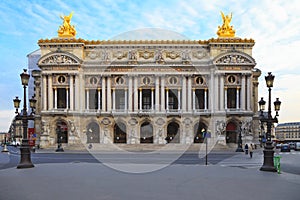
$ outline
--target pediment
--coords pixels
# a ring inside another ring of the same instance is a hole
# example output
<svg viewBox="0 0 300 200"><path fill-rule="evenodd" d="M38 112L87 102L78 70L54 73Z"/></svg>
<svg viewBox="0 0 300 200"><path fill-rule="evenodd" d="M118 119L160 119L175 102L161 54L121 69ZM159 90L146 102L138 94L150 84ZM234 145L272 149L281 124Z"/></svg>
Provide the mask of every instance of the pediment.
<svg viewBox="0 0 300 200"><path fill-rule="evenodd" d="M57 52L52 52L47 54L40 58L39 62L38 60L38 64L39 66L51 65L79 65L81 64L81 60L76 56L67 52L59 51L55 51Z"/></svg>
<svg viewBox="0 0 300 200"><path fill-rule="evenodd" d="M214 59L213 63L217 65L254 65L252 66L256 65L256 63L254 59L249 55L242 52L226 52L228 53L222 54L218 56Z"/></svg>

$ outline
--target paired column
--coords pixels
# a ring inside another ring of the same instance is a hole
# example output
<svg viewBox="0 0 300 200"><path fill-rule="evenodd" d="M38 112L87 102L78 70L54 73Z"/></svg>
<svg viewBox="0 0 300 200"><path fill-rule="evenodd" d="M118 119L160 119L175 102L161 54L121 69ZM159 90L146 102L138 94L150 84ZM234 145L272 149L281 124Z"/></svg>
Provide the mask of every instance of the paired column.
<svg viewBox="0 0 300 200"><path fill-rule="evenodd" d="M102 110L101 109L101 88L96 89L98 90L98 111Z"/></svg>
<svg viewBox="0 0 300 200"><path fill-rule="evenodd" d="M57 89L55 86L54 91L54 109L57 109Z"/></svg>
<svg viewBox="0 0 300 200"><path fill-rule="evenodd" d="M182 89L178 88L178 96L177 94L178 102L178 111L182 110L181 109L181 90Z"/></svg>
<svg viewBox="0 0 300 200"><path fill-rule="evenodd" d="M111 77L107 77L107 111L110 112L111 112L112 107L111 103L112 105L112 101L111 97L112 99L111 90Z"/></svg>
<svg viewBox="0 0 300 200"><path fill-rule="evenodd" d="M246 79L245 75L242 75L241 84L241 104L240 106L242 110L245 110L246 100L246 90L245 77Z"/></svg>
<svg viewBox="0 0 300 200"><path fill-rule="evenodd" d="M52 75L48 75L48 110L52 110L53 108L53 95L52 80Z"/></svg>
<svg viewBox="0 0 300 200"><path fill-rule="evenodd" d="M73 86L74 82L74 76L72 75L70 75L70 84L69 82L70 86L70 110L74 110L74 84ZM68 104L68 101L67 102Z"/></svg>
<svg viewBox="0 0 300 200"><path fill-rule="evenodd" d="M252 92L252 87L251 87L252 85L251 80L251 76L248 76L247 79L247 110L251 110L251 97L252 95L251 96Z"/></svg>
<svg viewBox="0 0 300 200"><path fill-rule="evenodd" d="M227 104L228 106L227 101L227 87L224 88L225 96L225 101L224 99L225 103L225 110L228 109Z"/></svg>
<svg viewBox="0 0 300 200"><path fill-rule="evenodd" d="M125 88L124 91L124 95L125 101L124 99L125 103L124 101L125 106L124 104L124 110L127 111L127 96L128 96L127 92L127 88Z"/></svg>
<svg viewBox="0 0 300 200"><path fill-rule="evenodd" d="M158 112L159 110L159 104L160 106L159 101L159 76L156 76L155 79L155 111Z"/></svg>
<svg viewBox="0 0 300 200"><path fill-rule="evenodd" d="M196 109L196 99L195 88L193 88L192 91L193 105L193 111L197 110Z"/></svg>
<svg viewBox="0 0 300 200"><path fill-rule="evenodd" d="M139 103L137 102L139 102L138 97L138 91L139 93L138 88L138 80L137 78L139 77L135 76L134 77L134 112L138 112L139 108L138 107Z"/></svg>
<svg viewBox="0 0 300 200"><path fill-rule="evenodd" d="M75 75L75 110L77 110L77 112L80 108L80 83L79 76L77 75Z"/></svg>
<svg viewBox="0 0 300 200"><path fill-rule="evenodd" d="M132 76L129 76L129 84L128 88L129 86L128 90L129 100L128 98L129 102L128 107L129 112L132 112L133 108L132 109L133 101L133 96L132 83L133 85L132 81L133 83Z"/></svg>
<svg viewBox="0 0 300 200"><path fill-rule="evenodd" d="M102 111L105 112L106 110L106 77L102 77Z"/></svg>
<svg viewBox="0 0 300 200"><path fill-rule="evenodd" d="M240 87L237 87L236 92L236 109L240 109L240 97L239 93L240 91Z"/></svg>
<svg viewBox="0 0 300 200"><path fill-rule="evenodd" d="M116 96L115 92L116 94L115 88L112 88L112 102L113 106L112 110L115 111L116 109Z"/></svg>
<svg viewBox="0 0 300 200"><path fill-rule="evenodd" d="M205 110L209 109L207 107L207 88L205 88L204 91L204 110Z"/></svg>
<svg viewBox="0 0 300 200"><path fill-rule="evenodd" d="M166 88L166 110L169 111L169 88Z"/></svg>
<svg viewBox="0 0 300 200"><path fill-rule="evenodd" d="M140 94L139 99L139 103L140 107L139 105L139 110L142 111L142 88L139 88L139 92Z"/></svg>
<svg viewBox="0 0 300 200"><path fill-rule="evenodd" d="M186 110L186 102L187 98L186 83L186 78L184 75L182 78L182 109L184 113Z"/></svg>
<svg viewBox="0 0 300 200"><path fill-rule="evenodd" d="M154 88L151 88L151 109L153 112L154 108Z"/></svg>
<svg viewBox="0 0 300 200"><path fill-rule="evenodd" d="M47 98L48 100L47 95L47 79L46 75L43 75L42 86L42 92L43 106L42 110L47 110Z"/></svg>
<svg viewBox="0 0 300 200"><path fill-rule="evenodd" d="M220 80L220 91L219 89L220 93L220 110L224 110L224 105L225 101L224 96L224 75L221 75Z"/></svg>
<svg viewBox="0 0 300 200"><path fill-rule="evenodd" d="M86 89L86 110L89 110L89 89Z"/></svg>
<svg viewBox="0 0 300 200"><path fill-rule="evenodd" d="M188 100L187 101L188 112L192 111L192 93L191 95L192 91L192 83L191 78L193 77L189 76L188 77L188 83L187 96Z"/></svg>
<svg viewBox="0 0 300 200"><path fill-rule="evenodd" d="M161 111L164 112L165 110L165 77L163 76L161 76ZM168 108L168 105L167 106Z"/></svg>

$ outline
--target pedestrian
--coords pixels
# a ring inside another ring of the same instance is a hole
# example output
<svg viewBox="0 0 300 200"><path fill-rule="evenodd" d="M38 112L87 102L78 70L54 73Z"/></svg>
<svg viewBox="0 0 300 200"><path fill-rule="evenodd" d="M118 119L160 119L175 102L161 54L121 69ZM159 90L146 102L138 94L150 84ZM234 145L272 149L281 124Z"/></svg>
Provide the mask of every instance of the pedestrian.
<svg viewBox="0 0 300 200"><path fill-rule="evenodd" d="M247 156L248 152L248 148L249 150L248 145L246 142L245 146L244 150L245 148L245 153Z"/></svg>
<svg viewBox="0 0 300 200"><path fill-rule="evenodd" d="M252 158L253 154L253 146L254 145L250 144L249 149L250 158Z"/></svg>

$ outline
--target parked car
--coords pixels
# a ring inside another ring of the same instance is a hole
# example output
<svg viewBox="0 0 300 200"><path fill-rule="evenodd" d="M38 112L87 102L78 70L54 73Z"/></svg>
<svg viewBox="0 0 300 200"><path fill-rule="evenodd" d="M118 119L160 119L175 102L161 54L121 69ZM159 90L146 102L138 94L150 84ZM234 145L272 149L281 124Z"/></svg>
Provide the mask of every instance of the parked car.
<svg viewBox="0 0 300 200"><path fill-rule="evenodd" d="M296 142L295 145L295 149L296 151L300 150L300 142Z"/></svg>
<svg viewBox="0 0 300 200"><path fill-rule="evenodd" d="M289 142L290 148L291 149L295 149L295 143L291 142L290 144Z"/></svg>
<svg viewBox="0 0 300 200"><path fill-rule="evenodd" d="M290 152L290 145L288 144L282 144L281 147L281 152Z"/></svg>
<svg viewBox="0 0 300 200"><path fill-rule="evenodd" d="M281 148L281 144L279 143L280 144L276 144L276 149L280 149Z"/></svg>

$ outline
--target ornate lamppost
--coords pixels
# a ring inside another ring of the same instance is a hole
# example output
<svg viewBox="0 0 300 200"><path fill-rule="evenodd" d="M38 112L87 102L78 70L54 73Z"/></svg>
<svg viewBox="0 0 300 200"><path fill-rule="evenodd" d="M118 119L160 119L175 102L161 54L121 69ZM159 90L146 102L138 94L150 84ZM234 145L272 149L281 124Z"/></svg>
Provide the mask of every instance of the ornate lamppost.
<svg viewBox="0 0 300 200"><path fill-rule="evenodd" d="M242 145L242 130L243 132L242 126L242 122L240 122L240 129L238 137L238 148L237 146L236 152L244 152Z"/></svg>
<svg viewBox="0 0 300 200"><path fill-rule="evenodd" d="M274 118L272 117L271 108L271 88L273 87L273 83L275 76L272 75L271 72L268 72L268 76L265 76L266 84L268 88L269 94L268 105L268 109L267 116L265 116L263 110L264 112L266 102L261 98L262 99L258 102L259 104L261 114L260 115L260 120L262 124L266 123L267 127L266 138L266 144L263 151L264 155L264 159L263 166L259 169L263 171L268 171L275 172L277 171L274 166L274 160L273 162L274 156L274 151L273 149L274 147L271 140L271 130L274 123L278 123L278 119L277 118L281 103L277 97L274 103L276 114Z"/></svg>
<svg viewBox="0 0 300 200"><path fill-rule="evenodd" d="M31 161L31 154L30 150L29 141L27 135L28 124L28 120L34 120L34 110L36 106L36 99L33 98L29 100L32 111L29 116L28 114L27 116L26 96L26 87L28 86L28 82L30 77L30 75L28 74L26 69L24 69L23 73L20 74L21 78L21 80L24 90L24 96L23 100L24 100L23 106L23 110L19 113L18 110L19 109L21 100L17 97L13 100L16 111L15 113L17 114L16 119L18 120L22 120L23 132L22 145L21 143L20 151L21 155L20 162L17 167L18 168L30 168L34 167L34 166Z"/></svg>

